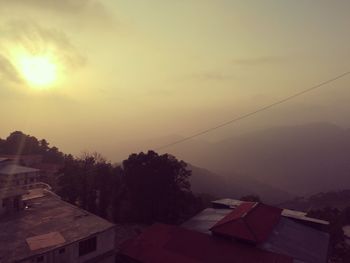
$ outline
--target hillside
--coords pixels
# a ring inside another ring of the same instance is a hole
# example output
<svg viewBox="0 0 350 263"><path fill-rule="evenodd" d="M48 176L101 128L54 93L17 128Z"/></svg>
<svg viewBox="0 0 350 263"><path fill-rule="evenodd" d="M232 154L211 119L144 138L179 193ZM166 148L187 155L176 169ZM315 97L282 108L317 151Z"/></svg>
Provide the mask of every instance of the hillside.
<svg viewBox="0 0 350 263"><path fill-rule="evenodd" d="M248 174L252 179L293 194L303 196L325 191L339 190L350 187L350 164L349 160L350 152L350 134L349 130L327 123L315 123L306 125L277 127L233 137L214 144L207 145L207 149L200 148L196 153L195 143L192 143L191 152L186 151L186 144L180 145L171 150L175 155L197 165L213 171L228 174Z"/></svg>
<svg viewBox="0 0 350 263"><path fill-rule="evenodd" d="M330 192L320 193L307 197L301 197L293 199L283 203L279 204L280 207L292 209L301 211L305 211L321 209L328 207L337 208L340 210L350 207L350 190L343 190L341 191L334 191Z"/></svg>
<svg viewBox="0 0 350 263"><path fill-rule="evenodd" d="M235 174L234 176L225 176L217 174L205 169L194 166L189 167L192 171L192 175L190 179L192 191L196 193L208 193L218 198L239 198L245 195L252 194L260 196L263 201L269 203L274 204L293 198L291 194L281 190L262 183L249 177Z"/></svg>

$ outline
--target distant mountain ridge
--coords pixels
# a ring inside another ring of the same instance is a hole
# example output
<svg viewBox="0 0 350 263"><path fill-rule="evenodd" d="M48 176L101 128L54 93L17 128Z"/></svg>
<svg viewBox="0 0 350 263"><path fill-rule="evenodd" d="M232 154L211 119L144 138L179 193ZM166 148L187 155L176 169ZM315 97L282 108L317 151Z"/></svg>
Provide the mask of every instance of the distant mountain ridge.
<svg viewBox="0 0 350 263"><path fill-rule="evenodd" d="M253 132L227 139L220 142L197 146L200 142L192 141L189 146L184 144L174 147L169 151L176 156L197 165L222 174L247 174L251 178L278 189L301 196L308 195L324 191L329 191L350 188L350 130L328 123L313 123L304 125L276 127L260 131Z"/></svg>
<svg viewBox="0 0 350 263"><path fill-rule="evenodd" d="M219 175L208 170L191 165L189 165L188 169L192 170L192 176L190 177L191 187L192 191L196 193L205 193L210 194L218 198L239 198L243 196L252 194L257 195L265 202L272 204L276 204L284 200L288 200L294 197L293 195L289 193L262 183L247 176L238 175L230 176Z"/></svg>
<svg viewBox="0 0 350 263"><path fill-rule="evenodd" d="M312 210L322 209L327 207L336 208L342 210L350 206L350 190L344 190L340 191L335 191L320 193L307 197L299 197L279 204L280 207L307 212L307 211Z"/></svg>

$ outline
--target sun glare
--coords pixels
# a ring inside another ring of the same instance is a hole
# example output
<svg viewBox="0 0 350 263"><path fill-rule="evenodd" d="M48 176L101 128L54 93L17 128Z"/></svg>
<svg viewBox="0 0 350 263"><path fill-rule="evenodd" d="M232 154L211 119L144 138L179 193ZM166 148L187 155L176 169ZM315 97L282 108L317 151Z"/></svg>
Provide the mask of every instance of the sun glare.
<svg viewBox="0 0 350 263"><path fill-rule="evenodd" d="M27 55L29 56L23 56L19 61L19 67L23 77L32 87L39 87L37 88L47 87L53 84L57 77L57 67L55 63L47 56L33 56Z"/></svg>

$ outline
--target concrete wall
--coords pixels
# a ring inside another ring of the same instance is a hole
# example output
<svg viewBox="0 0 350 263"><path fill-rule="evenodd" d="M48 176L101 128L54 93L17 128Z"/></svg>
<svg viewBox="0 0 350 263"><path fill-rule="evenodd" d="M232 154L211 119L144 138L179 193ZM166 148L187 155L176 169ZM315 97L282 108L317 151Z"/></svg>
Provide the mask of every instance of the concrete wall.
<svg viewBox="0 0 350 263"><path fill-rule="evenodd" d="M77 242L58 248L47 253L42 255L37 255L36 257L32 257L19 262L24 263L74 263L83 263L88 261L92 262L107 263L114 263L115 261L114 253L107 253L114 251L115 245L115 230L116 229L112 228L104 232L94 235L90 236L89 238L96 236L97 238L97 247L96 251L90 253L80 257L79 254L79 242ZM36 261L42 256L43 256L43 261ZM62 253L61 249L64 249L64 252ZM106 254L106 257L102 256Z"/></svg>
<svg viewBox="0 0 350 263"><path fill-rule="evenodd" d="M5 197L0 197L0 216L9 213L17 212L22 209L23 209L23 204L22 199L20 195L16 195L18 196L12 196L4 198ZM5 198L7 203L5 203L4 204Z"/></svg>
<svg viewBox="0 0 350 263"><path fill-rule="evenodd" d="M40 172L29 172L31 173L26 173L10 175L1 175L0 182L0 188L1 188L22 187L29 184L33 184L39 181L40 177Z"/></svg>

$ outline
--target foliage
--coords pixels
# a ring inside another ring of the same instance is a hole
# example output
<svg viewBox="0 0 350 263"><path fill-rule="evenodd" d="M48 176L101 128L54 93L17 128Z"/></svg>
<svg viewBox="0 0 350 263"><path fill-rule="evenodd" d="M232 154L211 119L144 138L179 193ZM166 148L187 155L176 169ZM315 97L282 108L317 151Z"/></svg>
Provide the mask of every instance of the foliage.
<svg viewBox="0 0 350 263"><path fill-rule="evenodd" d="M0 139L0 154L15 155L31 155L38 154L43 156L43 161L49 163L61 163L64 161L64 157L63 153L59 151L57 147L49 147L49 143L45 139L39 140L33 136L27 135L20 131L15 131L10 134L5 140Z"/></svg>
<svg viewBox="0 0 350 263"><path fill-rule="evenodd" d="M257 195L245 195L247 196L243 196L239 199L242 201L255 202L261 202L261 200L259 196Z"/></svg>
<svg viewBox="0 0 350 263"><path fill-rule="evenodd" d="M120 186L121 174L120 169L114 167L99 155L95 153L96 154L86 154L81 157L76 159L70 156L65 159L64 167L61 171L62 175L59 179L59 184L60 188L58 192L62 197L62 198L71 203L79 205L82 208L106 218L108 217L108 213L113 201L118 193L118 190Z"/></svg>
<svg viewBox="0 0 350 263"><path fill-rule="evenodd" d="M124 181L132 210L131 219L141 222L150 223L157 221L169 223L174 223L186 214L186 210L195 199L190 190L190 184L188 179L192 172L186 169L187 165L184 161L178 161L175 157L168 154L159 155L151 150L146 153L131 154L128 159L123 162L124 177Z"/></svg>
<svg viewBox="0 0 350 263"><path fill-rule="evenodd" d="M152 151L146 153L132 154L124 161L122 166L114 166L96 154L86 154L79 158L67 157L59 182L60 187L59 194L66 200L100 216L118 221L124 221L140 223L152 223L157 221L167 223L178 223L202 209L202 200L194 196L190 190L190 185L188 181L191 171L186 169L187 164L168 154L160 155Z"/></svg>

